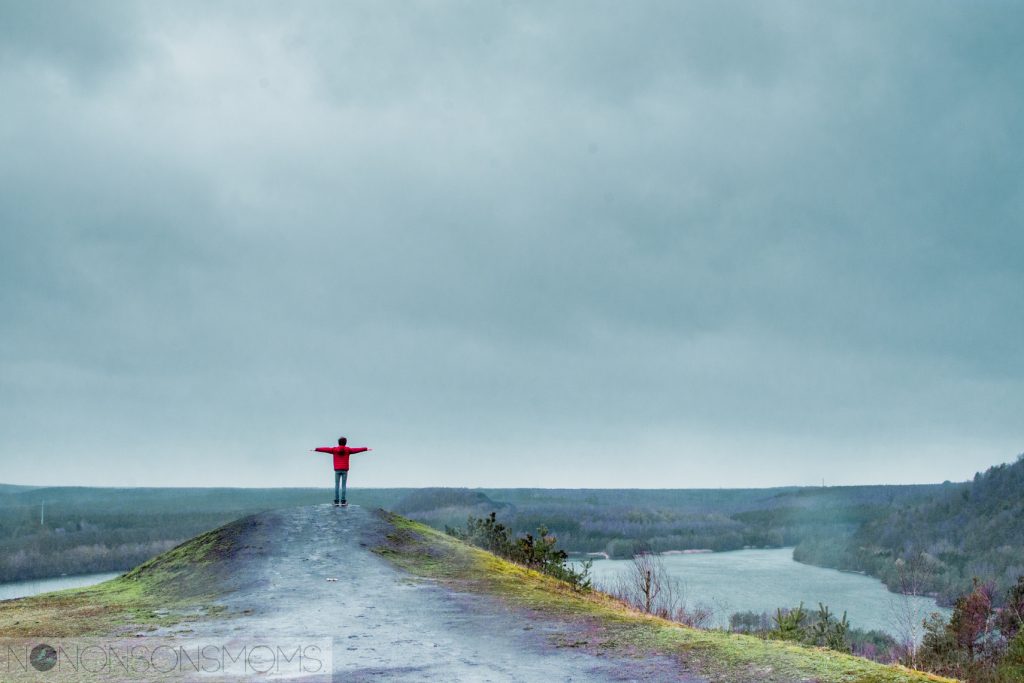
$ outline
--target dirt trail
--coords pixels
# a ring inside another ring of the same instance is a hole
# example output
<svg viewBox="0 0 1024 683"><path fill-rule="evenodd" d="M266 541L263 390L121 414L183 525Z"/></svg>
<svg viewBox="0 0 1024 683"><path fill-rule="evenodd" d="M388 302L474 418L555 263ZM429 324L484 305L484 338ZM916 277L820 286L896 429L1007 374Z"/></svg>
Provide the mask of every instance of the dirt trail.
<svg viewBox="0 0 1024 683"><path fill-rule="evenodd" d="M338 508L322 505L264 513L240 536L241 550L230 560L228 592L217 602L226 608L223 618L209 619L163 633L196 638L330 638L334 681L605 681L644 680L697 681L670 659L599 656L555 644L567 628L564 624L507 607L495 598L461 592L402 573L370 550L386 529L385 523L361 507Z"/></svg>

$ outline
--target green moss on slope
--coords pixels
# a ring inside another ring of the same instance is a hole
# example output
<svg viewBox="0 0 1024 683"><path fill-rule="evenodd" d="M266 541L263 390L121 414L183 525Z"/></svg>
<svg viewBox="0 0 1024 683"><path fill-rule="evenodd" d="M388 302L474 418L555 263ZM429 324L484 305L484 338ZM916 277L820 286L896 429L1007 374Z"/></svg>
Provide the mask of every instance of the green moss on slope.
<svg viewBox="0 0 1024 683"><path fill-rule="evenodd" d="M515 606L563 620L572 626L556 642L556 646L585 648L596 652L611 651L641 657L654 654L671 656L684 668L716 681L817 681L823 683L912 683L950 680L896 666L887 666L842 653L735 634L694 629L632 610L620 601L600 592L580 593L553 578L519 566L418 523L381 510L382 518L391 526L384 543L375 550L396 565L416 575L459 585L463 588L494 595Z"/></svg>
<svg viewBox="0 0 1024 683"><path fill-rule="evenodd" d="M93 586L44 594L21 599L0 602L0 637L18 637L40 635L61 637L132 632L186 621L210 613L209 600L219 591L218 582L225 568L222 560L230 556L240 533L254 522L252 518L244 518L194 538L152 559L119 577Z"/></svg>

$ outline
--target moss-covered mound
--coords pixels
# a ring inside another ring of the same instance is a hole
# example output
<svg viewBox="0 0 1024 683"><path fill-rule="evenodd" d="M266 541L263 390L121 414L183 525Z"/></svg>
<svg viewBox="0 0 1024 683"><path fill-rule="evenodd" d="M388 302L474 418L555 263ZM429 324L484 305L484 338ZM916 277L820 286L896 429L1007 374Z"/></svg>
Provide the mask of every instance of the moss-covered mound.
<svg viewBox="0 0 1024 683"><path fill-rule="evenodd" d="M150 560L117 578L90 587L60 591L21 599L0 602L0 637L48 636L59 637L125 633L194 619L210 612L209 601L224 590L222 580L241 534L255 523L254 517L246 517L196 537Z"/></svg>

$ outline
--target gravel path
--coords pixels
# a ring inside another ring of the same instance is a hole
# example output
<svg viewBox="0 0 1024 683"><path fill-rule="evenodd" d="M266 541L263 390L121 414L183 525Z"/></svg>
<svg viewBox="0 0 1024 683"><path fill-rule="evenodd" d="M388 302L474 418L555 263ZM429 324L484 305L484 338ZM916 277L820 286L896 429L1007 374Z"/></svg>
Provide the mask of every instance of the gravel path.
<svg viewBox="0 0 1024 683"><path fill-rule="evenodd" d="M362 681L697 681L670 659L597 656L578 649L554 645L567 626L557 621L511 609L495 598L453 591L448 587L403 573L370 551L387 527L375 515L355 505L345 509L322 505L263 513L240 538L242 548L231 561L228 591L218 602L226 608L224 618L208 619L159 634L193 638L252 639L326 639L331 644L333 676L312 677L307 680Z"/></svg>

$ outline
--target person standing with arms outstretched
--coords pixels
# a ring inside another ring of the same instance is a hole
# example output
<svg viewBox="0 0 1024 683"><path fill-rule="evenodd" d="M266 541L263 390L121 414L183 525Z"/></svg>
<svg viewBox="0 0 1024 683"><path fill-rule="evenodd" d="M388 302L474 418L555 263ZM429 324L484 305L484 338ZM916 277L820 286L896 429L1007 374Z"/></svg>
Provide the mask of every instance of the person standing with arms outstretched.
<svg viewBox="0 0 1024 683"><path fill-rule="evenodd" d="M318 447L310 452L320 452L333 454L333 462L335 474L335 492L334 505L347 506L346 496L348 469L349 471L349 456L354 453L366 452L373 449L365 447L348 447L346 437L339 437L338 446L330 447ZM341 497L339 501L339 481Z"/></svg>

